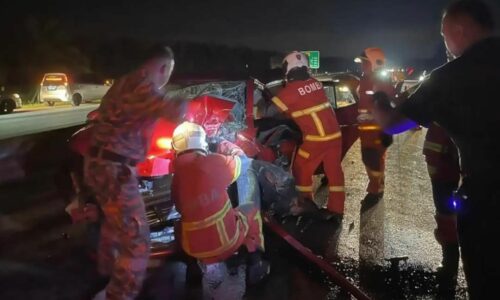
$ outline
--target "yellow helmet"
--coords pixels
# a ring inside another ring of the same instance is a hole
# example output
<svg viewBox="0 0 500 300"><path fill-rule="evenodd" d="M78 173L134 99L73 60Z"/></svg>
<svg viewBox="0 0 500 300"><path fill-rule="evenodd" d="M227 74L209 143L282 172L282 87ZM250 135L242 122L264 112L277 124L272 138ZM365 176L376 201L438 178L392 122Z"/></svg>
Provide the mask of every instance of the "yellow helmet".
<svg viewBox="0 0 500 300"><path fill-rule="evenodd" d="M184 122L175 128L172 139L172 147L176 152L178 154L185 151L190 150L196 149L200 150L207 151L208 145L206 139L206 133L203 127L195 123L188 122Z"/></svg>
<svg viewBox="0 0 500 300"><path fill-rule="evenodd" d="M357 63L361 63L364 60L370 62L373 71L377 70L385 65L385 55L381 48L372 47L370 48L366 48L360 56L356 57L354 61Z"/></svg>

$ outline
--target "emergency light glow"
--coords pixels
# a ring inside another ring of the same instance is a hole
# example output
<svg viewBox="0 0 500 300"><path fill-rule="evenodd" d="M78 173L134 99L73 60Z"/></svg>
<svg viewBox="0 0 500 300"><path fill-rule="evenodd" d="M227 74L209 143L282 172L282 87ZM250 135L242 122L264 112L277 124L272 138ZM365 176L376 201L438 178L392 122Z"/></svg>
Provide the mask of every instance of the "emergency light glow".
<svg viewBox="0 0 500 300"><path fill-rule="evenodd" d="M171 146L172 140L169 138L162 137L164 138L159 138L156 142L156 144L159 148L167 150L171 150L172 148L172 144Z"/></svg>

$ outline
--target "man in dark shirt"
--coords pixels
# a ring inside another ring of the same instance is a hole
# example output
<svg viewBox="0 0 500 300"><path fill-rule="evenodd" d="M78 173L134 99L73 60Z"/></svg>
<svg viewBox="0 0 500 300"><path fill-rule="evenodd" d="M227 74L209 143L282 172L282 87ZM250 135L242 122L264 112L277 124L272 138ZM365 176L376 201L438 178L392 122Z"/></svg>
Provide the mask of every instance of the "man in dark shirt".
<svg viewBox="0 0 500 300"><path fill-rule="evenodd" d="M428 79L410 96L406 99L402 97L390 105L385 97L377 98L375 116L388 133L398 133L414 127L416 122L425 126L435 122L445 129L459 149L464 178L460 189L464 195L458 203L458 230L465 272L471 299L487 299L496 293L497 280L500 276L500 263L496 246L496 238L500 236L500 193L498 187L500 176L498 172L500 165L500 143L498 139L498 130L500 126L500 38L492 36L494 25L493 18L487 6L480 1L462 0L453 3L446 9L442 19L442 33L447 49L456 59L433 71Z"/></svg>

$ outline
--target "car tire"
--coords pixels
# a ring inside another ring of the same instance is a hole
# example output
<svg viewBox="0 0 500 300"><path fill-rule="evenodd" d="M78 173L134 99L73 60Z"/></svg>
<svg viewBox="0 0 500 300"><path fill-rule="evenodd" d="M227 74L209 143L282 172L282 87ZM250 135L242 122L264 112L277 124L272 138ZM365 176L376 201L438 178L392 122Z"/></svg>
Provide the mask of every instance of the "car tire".
<svg viewBox="0 0 500 300"><path fill-rule="evenodd" d="M79 106L82 102L82 95L79 93L75 93L74 95L73 93L72 100L72 105L75 106Z"/></svg>
<svg viewBox="0 0 500 300"><path fill-rule="evenodd" d="M12 113L15 107L16 107L15 102L11 99L2 99L0 103L0 114L7 114Z"/></svg>
<svg viewBox="0 0 500 300"><path fill-rule="evenodd" d="M54 106L55 104L55 102L53 101L47 101L48 106Z"/></svg>

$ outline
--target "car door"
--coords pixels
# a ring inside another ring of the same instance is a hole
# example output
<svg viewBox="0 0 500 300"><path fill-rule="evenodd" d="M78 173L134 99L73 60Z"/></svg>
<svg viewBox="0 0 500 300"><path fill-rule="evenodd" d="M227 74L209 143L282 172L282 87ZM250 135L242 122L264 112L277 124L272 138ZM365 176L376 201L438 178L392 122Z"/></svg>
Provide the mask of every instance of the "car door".
<svg viewBox="0 0 500 300"><path fill-rule="evenodd" d="M337 80L330 79L326 80L322 80L325 92L335 112L342 134L342 157L344 157L347 152L355 142L359 136L357 125L358 106L357 99L355 92L351 91L351 87L343 80Z"/></svg>

